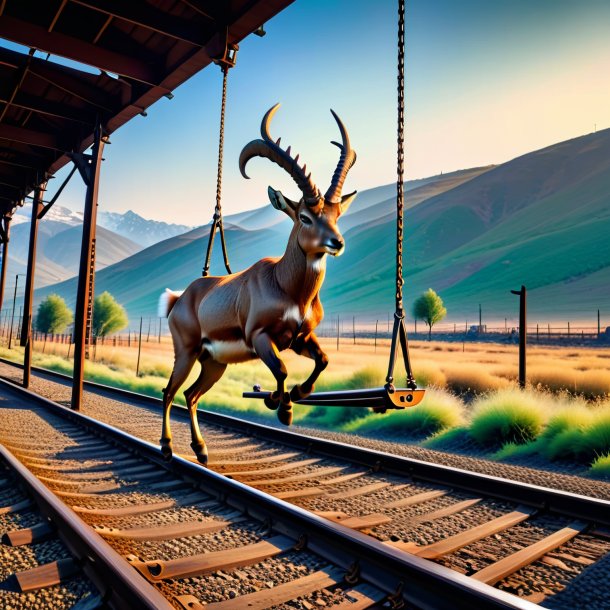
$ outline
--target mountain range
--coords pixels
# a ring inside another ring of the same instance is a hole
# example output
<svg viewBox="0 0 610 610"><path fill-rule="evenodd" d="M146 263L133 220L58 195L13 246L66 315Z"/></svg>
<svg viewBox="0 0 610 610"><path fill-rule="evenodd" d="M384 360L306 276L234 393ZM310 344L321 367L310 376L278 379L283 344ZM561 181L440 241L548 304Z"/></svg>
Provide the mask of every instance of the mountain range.
<svg viewBox="0 0 610 610"><path fill-rule="evenodd" d="M83 216L79 213L55 204L48 212L39 224L39 233L37 246L36 283L37 288L60 282L70 278L77 274L80 254ZM192 229L186 225L171 224L159 221L146 219L131 211L122 214L100 211L98 215L96 258L96 267L97 271L131 256L145 247ZM9 249L9 266L6 272L9 278L19 274L25 274L27 264L31 208L27 206L16 210L11 223L11 237Z"/></svg>
<svg viewBox="0 0 610 610"><path fill-rule="evenodd" d="M527 285L530 314L544 320L594 318L597 309L610 312L610 160L610 130L604 130L532 152L500 165L469 169L406 183L404 261L406 312L417 295L432 286L442 297L452 320L475 319L480 304L488 319L514 318L519 303L509 291ZM393 309L395 261L395 185L385 185L361 193L345 216L338 220L347 244L345 255L328 261L328 272L321 296L327 313L384 318ZM96 291L109 290L128 310L130 316L155 315L158 296L166 287L181 289L200 274L209 230L208 225L162 241L96 273ZM290 225L285 216L268 206L226 217L225 222L229 252L233 270L243 269L262 256L279 256L283 252ZM75 279L37 291L36 299L56 291L74 303ZM214 254L212 272L224 273L219 247Z"/></svg>

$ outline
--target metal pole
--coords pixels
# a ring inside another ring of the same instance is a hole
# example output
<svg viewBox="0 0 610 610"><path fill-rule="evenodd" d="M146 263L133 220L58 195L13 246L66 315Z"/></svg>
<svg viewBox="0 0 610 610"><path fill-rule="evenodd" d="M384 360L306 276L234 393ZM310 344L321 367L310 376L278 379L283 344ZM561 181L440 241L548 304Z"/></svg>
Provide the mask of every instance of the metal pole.
<svg viewBox="0 0 610 610"><path fill-rule="evenodd" d="M161 343L161 331L162 319L163 318L159 317L159 328L158 339L158 343Z"/></svg>
<svg viewBox="0 0 610 610"><path fill-rule="evenodd" d="M354 346L356 343L356 339L355 322L355 316L353 316L353 340Z"/></svg>
<svg viewBox="0 0 610 610"><path fill-rule="evenodd" d="M598 337L601 333L600 316L600 311L598 308L597 313L597 331ZM1 300L0 301L0 307L1 305ZM1 295L0 294L0 299L1 299ZM4 261L3 264L4 266Z"/></svg>
<svg viewBox="0 0 610 610"><path fill-rule="evenodd" d="M5 287L6 272L8 264L8 246L10 234L10 224L11 218L5 215L4 220L4 234L2 256L2 264L0 272L0 310L2 309ZM599 311L598 313L598 321L599 319Z"/></svg>
<svg viewBox="0 0 610 610"><path fill-rule="evenodd" d="M90 332L90 318L93 304L94 290L92 273L94 262L98 190L100 169L104 144L101 125L97 123L95 129L92 151L90 156L74 156L74 160L77 165L87 187L85 199L82 240L76 305L75 310L74 337L75 348L74 353L74 366L71 408L79 411L82 401L85 351Z"/></svg>
<svg viewBox="0 0 610 610"><path fill-rule="evenodd" d="M138 348L138 352L136 370L136 377L139 377L140 357L141 353L142 335L142 327L143 319L141 316L140 320L139 335Z"/></svg>
<svg viewBox="0 0 610 610"><path fill-rule="evenodd" d="M44 206L43 201L43 194L47 183L43 183L35 188L32 208L27 269L26 278L22 327L20 342L21 346L25 348L24 353L23 387L28 388L30 383L31 373L32 343L32 312L36 256L37 238L39 218L39 214Z"/></svg>
<svg viewBox="0 0 610 610"><path fill-rule="evenodd" d="M479 332L482 332L482 308L480 303L479 306Z"/></svg>
<svg viewBox="0 0 610 610"><path fill-rule="evenodd" d="M520 291L511 291L511 293L520 296L519 321L519 384L521 388L525 388L526 382L526 358L527 336L526 302L526 287L522 285Z"/></svg>
<svg viewBox="0 0 610 610"><path fill-rule="evenodd" d="M16 302L16 298L18 283L18 278L20 274L16 274L14 294L12 309L10 329L9 334L8 349L11 349L12 345L12 339L14 319Z"/></svg>

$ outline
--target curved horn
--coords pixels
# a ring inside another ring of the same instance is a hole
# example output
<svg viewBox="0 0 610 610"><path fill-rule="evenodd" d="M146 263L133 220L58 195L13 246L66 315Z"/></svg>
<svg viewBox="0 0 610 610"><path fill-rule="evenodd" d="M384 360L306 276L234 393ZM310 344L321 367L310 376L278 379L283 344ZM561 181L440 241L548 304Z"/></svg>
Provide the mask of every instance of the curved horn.
<svg viewBox="0 0 610 610"><path fill-rule="evenodd" d="M305 165L302 169L297 162L298 156L293 159L289 152L290 146L286 152L279 145L280 139L274 142L269 133L269 125L280 104L278 103L267 111L261 123L261 133L262 139L253 140L244 147L239 158L239 167L242 175L246 178L245 167L248 161L255 156L266 157L287 171L302 192L306 203L311 206L316 205L321 197L320 191L311 179L311 174L305 175Z"/></svg>
<svg viewBox="0 0 610 610"><path fill-rule="evenodd" d="M330 185L324 197L326 202L331 203L339 203L341 200L342 187L348 172L354 164L356 160L356 153L351 147L348 133L341 120L331 108L331 112L337 123L342 137L342 145L332 140L332 144L336 145L341 150L341 154Z"/></svg>

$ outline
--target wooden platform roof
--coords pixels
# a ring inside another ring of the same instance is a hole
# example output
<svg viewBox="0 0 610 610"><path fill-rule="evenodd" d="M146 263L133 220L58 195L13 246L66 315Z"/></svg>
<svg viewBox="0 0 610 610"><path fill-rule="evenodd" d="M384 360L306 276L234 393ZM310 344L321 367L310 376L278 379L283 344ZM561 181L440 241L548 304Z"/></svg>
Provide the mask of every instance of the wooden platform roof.
<svg viewBox="0 0 610 610"><path fill-rule="evenodd" d="M229 43L238 43L287 6L292 0L0 0L0 37L30 50L24 53L0 45L0 214L7 217L39 183L70 161L70 153L84 151L92 144L95 121L100 120L106 134L110 134L211 63L224 48L225 36ZM53 55L74 60L77 67L69 67L53 61ZM35 50L50 54L51 59L35 56ZM79 69L83 63L96 70Z"/></svg>

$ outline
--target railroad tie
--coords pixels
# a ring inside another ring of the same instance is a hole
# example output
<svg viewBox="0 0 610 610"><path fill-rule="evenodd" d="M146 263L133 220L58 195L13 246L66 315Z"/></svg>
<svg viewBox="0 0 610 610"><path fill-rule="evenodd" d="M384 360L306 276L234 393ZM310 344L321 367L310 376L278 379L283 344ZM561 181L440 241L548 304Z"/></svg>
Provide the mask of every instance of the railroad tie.
<svg viewBox="0 0 610 610"><path fill-rule="evenodd" d="M32 500L28 498L8 506L0 507L0 515L12 514L13 513L30 508L33 504Z"/></svg>
<svg viewBox="0 0 610 610"><path fill-rule="evenodd" d="M450 553L479 540L509 528L527 519L535 513L536 509L521 506L520 509L494 519L429 545L420 546L411 542L395 542L391 541L385 543L397 548L426 559L436 559Z"/></svg>
<svg viewBox="0 0 610 610"><path fill-rule="evenodd" d="M300 455L298 452L294 452L276 453L278 449L272 448L253 453L249 455L247 460L237 460L233 459L217 460L209 463L209 466L215 469L219 468L240 467L247 465L255 465L273 463L279 461L291 459Z"/></svg>
<svg viewBox="0 0 610 610"><path fill-rule="evenodd" d="M244 595L235 599L203 605L194 595L181 595L173 598L184 610L202 610L211 608L215 610L233 610L237 601L245 608L263 610L271 605L276 605L290 601L299 596L308 595L318 590L340 583L343 579L340 572L328 569L317 572L292 582L279 585L270 590L266 590ZM343 591L342 594L346 601L333 605L333 610L365 610L382 602L388 597L386 593L368 584L360 584L352 588Z"/></svg>
<svg viewBox="0 0 610 610"><path fill-rule="evenodd" d="M217 571L255 564L294 548L295 542L291 539L284 536L276 536L266 540L236 548L199 554L166 561L162 560L140 561L131 556L127 557L128 561L146 578L151 582L155 582L172 578L184 578L203 575Z"/></svg>
<svg viewBox="0 0 610 610"><path fill-rule="evenodd" d="M191 521L148 527L138 527L122 529L111 528L103 526L98 526L94 527L96 532L106 538L116 538L146 541L153 541L166 540L216 532L221 530L229 526L246 520L246 517L236 515L230 521L224 520Z"/></svg>
<svg viewBox="0 0 610 610"><path fill-rule="evenodd" d="M377 482L344 491L324 495L326 499L333 500L341 500L371 494L390 486L390 483L384 482Z"/></svg>
<svg viewBox="0 0 610 610"><path fill-rule="evenodd" d="M413 526L456 514L481 502L482 498L474 498L449 505L440 509L423 514L410 517L403 522L404 525Z"/></svg>
<svg viewBox="0 0 610 610"><path fill-rule="evenodd" d="M313 471L287 477L281 478L263 479L251 481L248 481L248 485L256 487L263 487L279 485L295 482L310 480L314 480L338 472L342 471L347 467L326 467ZM318 484L324 484L321 480Z"/></svg>
<svg viewBox="0 0 610 610"><path fill-rule="evenodd" d="M55 529L48 522L41 522L31 527L6 532L2 535L1 542L4 544L12 547L36 543L46 540L55 534Z"/></svg>
<svg viewBox="0 0 610 610"><path fill-rule="evenodd" d="M522 568L523 567L530 564L564 544L584 531L587 527L586 523L576 521L539 541L505 557L480 570L471 576L474 579L492 585Z"/></svg>
<svg viewBox="0 0 610 610"><path fill-rule="evenodd" d="M423 492L384 504L385 508L398 508L416 505L425 502L442 497L448 494L452 490L433 490L431 491Z"/></svg>
<svg viewBox="0 0 610 610"><path fill-rule="evenodd" d="M359 530L368 529L391 522L392 518L380 513L373 513L362 516L351 516L344 512L338 511L313 511L319 516L352 529Z"/></svg>
<svg viewBox="0 0 610 610"><path fill-rule="evenodd" d="M165 510L177 507L193 505L202 506L207 500L211 506L219 503L215 500L211 500L210 496L204 494L200 492L196 492L179 499L172 499L155 503L142 504L136 505L128 505L123 507L103 508L89 508L76 505L71 506L72 510L80 514L95 516L120 517L146 514Z"/></svg>
<svg viewBox="0 0 610 610"><path fill-rule="evenodd" d="M64 558L35 568L15 573L10 579L15 581L18 591L23 592L27 592L60 584L64 582L76 574L80 572L80 568L74 559L70 558Z"/></svg>
<svg viewBox="0 0 610 610"><path fill-rule="evenodd" d="M312 458L308 459L291 462L277 466L254 470L247 470L223 472L225 476L236 478L245 478L255 476L259 476L268 475L291 470L311 465L320 462L322 458Z"/></svg>

